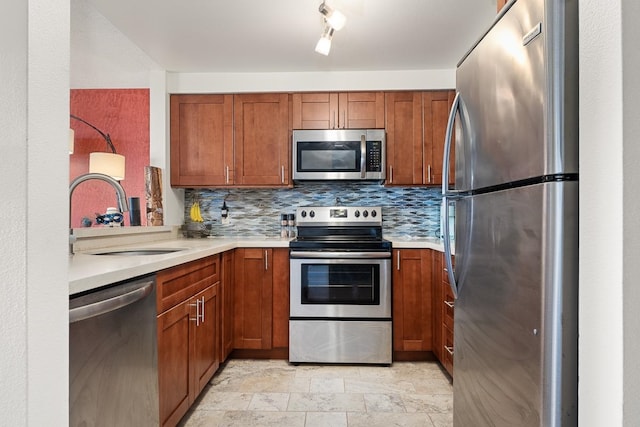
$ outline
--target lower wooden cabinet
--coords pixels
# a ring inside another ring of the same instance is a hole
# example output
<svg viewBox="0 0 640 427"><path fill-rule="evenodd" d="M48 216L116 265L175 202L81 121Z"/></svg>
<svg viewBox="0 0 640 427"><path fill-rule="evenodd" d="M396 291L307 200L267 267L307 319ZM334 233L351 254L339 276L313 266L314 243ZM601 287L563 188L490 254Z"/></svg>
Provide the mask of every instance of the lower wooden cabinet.
<svg viewBox="0 0 640 427"><path fill-rule="evenodd" d="M158 369L160 420L161 426L176 426L220 365L220 286L219 277L220 257L216 255L161 271L157 274L158 312Z"/></svg>
<svg viewBox="0 0 640 427"><path fill-rule="evenodd" d="M288 248L273 248L273 305L272 314L273 318L272 329L272 347L275 349L288 349L289 341L289 329L290 271L289 252Z"/></svg>
<svg viewBox="0 0 640 427"><path fill-rule="evenodd" d="M453 363L454 341L454 307L455 301L453 293L451 289L447 271L445 266L443 269L442 282L443 289L442 308L442 330L443 348L442 350L443 356L441 361L448 373L453 376Z"/></svg>
<svg viewBox="0 0 640 427"><path fill-rule="evenodd" d="M220 290L221 310L221 356L220 354L221 363L225 361L232 351L234 344L234 325L233 321L234 303L233 295L234 289L234 268L235 250L225 251L221 256L221 286Z"/></svg>
<svg viewBox="0 0 640 427"><path fill-rule="evenodd" d="M234 271L234 349L249 350L270 350L274 348L288 348L289 286L289 250L284 248L240 248L235 250Z"/></svg>
<svg viewBox="0 0 640 427"><path fill-rule="evenodd" d="M433 314L432 331L432 335L433 353L439 361L442 361L444 356L443 354L442 319L443 312L442 308L443 302L443 287L442 283L443 263L443 254L438 251L432 251L432 310Z"/></svg>
<svg viewBox="0 0 640 427"><path fill-rule="evenodd" d="M234 349L272 349L272 310L273 298L272 294L273 272L273 249L267 248L240 248L235 250L234 271Z"/></svg>
<svg viewBox="0 0 640 427"><path fill-rule="evenodd" d="M453 376L454 324L454 310L455 302L453 294L449 284L448 273L444 264L444 254L440 252L434 252L433 263L433 286L432 284L434 299L433 307L434 313L434 322L433 333L434 353L437 358L442 364L447 372Z"/></svg>
<svg viewBox="0 0 640 427"><path fill-rule="evenodd" d="M393 253L393 348L395 352L405 351L432 351L432 286L431 281L432 251L428 249L395 249Z"/></svg>

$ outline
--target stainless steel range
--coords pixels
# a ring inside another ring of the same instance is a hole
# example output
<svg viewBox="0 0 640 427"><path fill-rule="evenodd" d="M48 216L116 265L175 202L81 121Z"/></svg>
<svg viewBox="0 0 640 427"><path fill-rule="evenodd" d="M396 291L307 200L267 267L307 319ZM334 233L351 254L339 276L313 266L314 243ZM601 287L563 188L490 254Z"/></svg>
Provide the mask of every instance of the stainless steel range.
<svg viewBox="0 0 640 427"><path fill-rule="evenodd" d="M392 358L391 243L382 238L382 216L380 207L306 207L297 209L298 238L290 242L290 329L289 362L391 364Z"/></svg>

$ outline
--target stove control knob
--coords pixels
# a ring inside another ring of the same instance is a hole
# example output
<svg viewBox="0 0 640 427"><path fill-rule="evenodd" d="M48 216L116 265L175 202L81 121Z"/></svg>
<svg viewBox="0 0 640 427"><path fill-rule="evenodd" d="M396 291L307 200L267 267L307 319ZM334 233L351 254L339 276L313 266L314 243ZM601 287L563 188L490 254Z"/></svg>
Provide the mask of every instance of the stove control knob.
<svg viewBox="0 0 640 427"><path fill-rule="evenodd" d="M372 210L371 215L371 216L375 218L377 216L377 212L376 210Z"/></svg>
<svg viewBox="0 0 640 427"><path fill-rule="evenodd" d="M310 218L314 218L315 216L315 211L311 210L309 213Z"/></svg>
<svg viewBox="0 0 640 427"><path fill-rule="evenodd" d="M355 217L358 218L360 217L360 211L358 210L357 209L354 213Z"/></svg>
<svg viewBox="0 0 640 427"><path fill-rule="evenodd" d="M303 212L302 210L300 214L301 216L301 217L305 218L307 215L307 213L304 209Z"/></svg>
<svg viewBox="0 0 640 427"><path fill-rule="evenodd" d="M366 209L363 213L363 215L366 219L368 217L369 213Z"/></svg>

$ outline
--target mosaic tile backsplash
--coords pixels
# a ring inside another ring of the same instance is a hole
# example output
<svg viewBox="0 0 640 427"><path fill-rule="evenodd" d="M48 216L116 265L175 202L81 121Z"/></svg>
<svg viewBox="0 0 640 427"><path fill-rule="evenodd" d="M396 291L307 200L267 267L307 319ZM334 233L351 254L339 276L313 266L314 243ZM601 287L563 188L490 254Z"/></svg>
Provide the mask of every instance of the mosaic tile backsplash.
<svg viewBox="0 0 640 427"><path fill-rule="evenodd" d="M383 237L388 238L413 238L438 237L440 232L440 212L441 192L440 188L396 187L386 187L376 184L346 183L307 183L288 189L186 189L185 194L185 222L189 227L194 227L189 218L189 210L194 199L199 201L202 215L205 220L204 227L208 228L210 236L235 238L240 237L280 237L280 213L294 213L298 206L382 206L383 220ZM229 211L230 223L223 225L221 221L221 208L225 201Z"/></svg>

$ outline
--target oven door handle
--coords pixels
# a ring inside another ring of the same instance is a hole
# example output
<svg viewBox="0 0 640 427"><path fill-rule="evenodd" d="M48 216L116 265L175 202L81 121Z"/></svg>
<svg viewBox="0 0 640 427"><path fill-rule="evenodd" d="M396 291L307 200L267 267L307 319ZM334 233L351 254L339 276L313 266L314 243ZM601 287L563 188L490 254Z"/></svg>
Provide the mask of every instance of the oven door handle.
<svg viewBox="0 0 640 427"><path fill-rule="evenodd" d="M324 259L336 259L334 258L343 259L347 258L350 259L382 259L391 258L391 252L335 252L321 251L317 252L297 251L290 251L290 258Z"/></svg>

